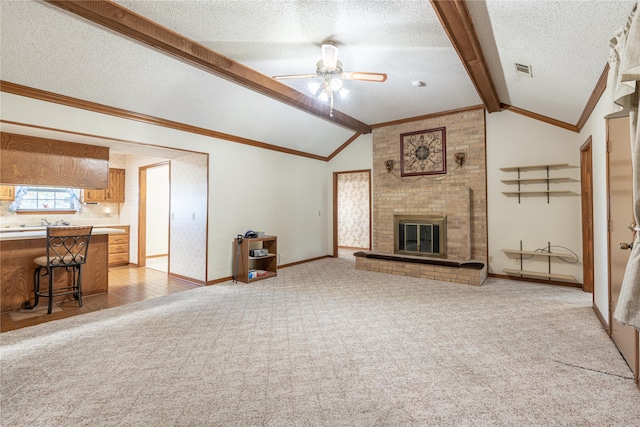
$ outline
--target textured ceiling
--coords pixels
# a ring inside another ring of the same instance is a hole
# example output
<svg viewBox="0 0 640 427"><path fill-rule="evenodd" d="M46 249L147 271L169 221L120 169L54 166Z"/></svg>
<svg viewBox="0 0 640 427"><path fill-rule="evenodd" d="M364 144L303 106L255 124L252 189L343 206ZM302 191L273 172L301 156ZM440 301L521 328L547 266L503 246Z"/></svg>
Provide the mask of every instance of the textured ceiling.
<svg viewBox="0 0 640 427"><path fill-rule="evenodd" d="M321 54L320 44L326 39L337 41L345 70L388 73L388 81L381 83L347 81L345 86L352 91L347 99L336 101L335 109L369 125L478 105L483 103L430 3L424 0L372 1L116 1L122 6L267 76L286 74L313 73ZM0 76L2 80L282 147L324 157L331 154L355 133L351 130L265 96L158 51L52 5L30 1L1 2ZM571 124L576 124L606 64L608 56L608 40L630 12L636 1L503 1L467 1L468 8L501 102ZM533 79L515 73L515 61L533 66ZM286 80L286 84L306 94L306 80ZM426 83L425 87L413 87L415 79Z"/></svg>
<svg viewBox="0 0 640 427"><path fill-rule="evenodd" d="M346 86L353 92L347 100L336 103L336 109L367 123L372 124L481 104L473 85L432 8L428 1L401 0L397 1L244 1L189 1L171 2L171 13L167 13L167 1L117 1L122 5L218 52L269 76L287 74L314 73L316 62L321 59L321 43L326 40L336 41L340 48L339 57L345 70L380 72L389 74L385 83L347 81ZM305 79L284 81L289 85L303 92L307 92ZM426 87L416 88L411 85L416 79L427 83ZM382 98L385 108L380 108Z"/></svg>
<svg viewBox="0 0 640 427"><path fill-rule="evenodd" d="M491 52L496 47L497 55L487 59L493 79L503 89L499 92L502 102L571 124L576 124L607 61L609 54L609 40L629 15L635 2L603 1L509 1L489 0L485 2L469 2L469 10L476 25L484 51ZM532 66L533 78L515 72L515 62Z"/></svg>

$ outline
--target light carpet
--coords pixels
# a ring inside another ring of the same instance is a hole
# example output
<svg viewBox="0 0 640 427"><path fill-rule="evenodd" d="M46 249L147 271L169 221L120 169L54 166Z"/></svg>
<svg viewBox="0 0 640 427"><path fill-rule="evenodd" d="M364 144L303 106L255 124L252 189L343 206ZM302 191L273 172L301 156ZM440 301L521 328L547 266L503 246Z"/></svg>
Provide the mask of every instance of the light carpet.
<svg viewBox="0 0 640 427"><path fill-rule="evenodd" d="M278 277L247 285L230 282L51 322L1 334L1 417L3 426L432 426L623 426L640 425L640 391L633 381L631 373L591 309L591 295L573 288L489 278L482 288L355 270L352 262L341 259L324 259L279 270Z"/></svg>

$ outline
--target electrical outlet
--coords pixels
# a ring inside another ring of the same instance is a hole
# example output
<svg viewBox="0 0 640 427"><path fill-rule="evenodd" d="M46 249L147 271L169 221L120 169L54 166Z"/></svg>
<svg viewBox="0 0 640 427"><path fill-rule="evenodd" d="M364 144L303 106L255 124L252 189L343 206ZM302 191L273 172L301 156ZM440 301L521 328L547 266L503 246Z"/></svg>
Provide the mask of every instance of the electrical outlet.
<svg viewBox="0 0 640 427"><path fill-rule="evenodd" d="M520 260L519 258L515 258L514 260L514 264L516 265L520 265Z"/></svg>
<svg viewBox="0 0 640 427"><path fill-rule="evenodd" d="M192 220L195 220L196 215L194 211L192 214Z"/></svg>
<svg viewBox="0 0 640 427"><path fill-rule="evenodd" d="M493 256L489 256L489 262L493 262Z"/></svg>

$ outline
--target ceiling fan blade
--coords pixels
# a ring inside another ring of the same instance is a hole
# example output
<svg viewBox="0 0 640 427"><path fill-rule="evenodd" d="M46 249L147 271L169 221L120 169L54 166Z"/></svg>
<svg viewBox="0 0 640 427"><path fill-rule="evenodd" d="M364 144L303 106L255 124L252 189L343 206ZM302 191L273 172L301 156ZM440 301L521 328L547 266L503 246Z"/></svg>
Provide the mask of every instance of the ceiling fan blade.
<svg viewBox="0 0 640 427"><path fill-rule="evenodd" d="M313 78L318 76L315 74L296 74L294 75L286 75L274 76L271 78L278 80L290 79L303 78Z"/></svg>
<svg viewBox="0 0 640 427"><path fill-rule="evenodd" d="M384 82L387 78L387 74L383 73L358 72L357 72L343 72L342 75L343 78L349 80L356 80L374 82Z"/></svg>
<svg viewBox="0 0 640 427"><path fill-rule="evenodd" d="M327 41L322 44L322 57L323 65L326 69L330 70L334 70L337 66L338 59L338 46L333 41Z"/></svg>

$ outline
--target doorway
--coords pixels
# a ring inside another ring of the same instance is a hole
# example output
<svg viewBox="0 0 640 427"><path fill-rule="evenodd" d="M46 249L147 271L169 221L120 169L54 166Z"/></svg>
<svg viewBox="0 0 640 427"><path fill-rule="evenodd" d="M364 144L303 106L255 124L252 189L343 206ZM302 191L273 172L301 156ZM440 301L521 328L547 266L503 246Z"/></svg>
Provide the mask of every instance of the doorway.
<svg viewBox="0 0 640 427"><path fill-rule="evenodd" d="M334 172L333 187L333 257L339 257L339 251L371 250L371 170L355 170L357 171Z"/></svg>
<svg viewBox="0 0 640 427"><path fill-rule="evenodd" d="M593 293L594 291L594 250L593 246L594 242L593 219L593 190L592 167L592 139L591 135L581 147L581 159L580 163L581 171L581 192L582 214L582 234L583 256L583 291Z"/></svg>
<svg viewBox="0 0 640 427"><path fill-rule="evenodd" d="M149 268L167 273L170 273L170 246L169 242L170 216L170 165L168 161L145 166L139 168L140 191L139 206L138 253L138 266Z"/></svg>
<svg viewBox="0 0 640 427"><path fill-rule="evenodd" d="M639 361L639 339L638 332L635 328L621 324L613 316L620 293L622 282L630 252L627 244L633 241L634 218L633 213L632 172L629 117L611 119L607 120L608 149L607 158L608 166L609 226L609 310L610 334L618 349L633 372L636 382L638 381Z"/></svg>

